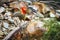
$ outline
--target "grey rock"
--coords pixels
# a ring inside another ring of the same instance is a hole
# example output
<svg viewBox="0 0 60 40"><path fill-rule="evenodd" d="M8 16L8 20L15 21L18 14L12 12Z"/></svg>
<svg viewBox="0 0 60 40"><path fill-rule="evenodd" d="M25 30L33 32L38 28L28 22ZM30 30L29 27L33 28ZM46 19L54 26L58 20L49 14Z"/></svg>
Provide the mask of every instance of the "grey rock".
<svg viewBox="0 0 60 40"><path fill-rule="evenodd" d="M3 22L3 25L5 28L9 28L9 24L7 22Z"/></svg>

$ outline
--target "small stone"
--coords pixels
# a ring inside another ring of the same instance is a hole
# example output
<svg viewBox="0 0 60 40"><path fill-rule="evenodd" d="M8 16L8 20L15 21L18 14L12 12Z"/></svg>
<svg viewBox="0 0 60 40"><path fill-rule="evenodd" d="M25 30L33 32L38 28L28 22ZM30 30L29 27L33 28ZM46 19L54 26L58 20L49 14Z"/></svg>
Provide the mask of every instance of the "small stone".
<svg viewBox="0 0 60 40"><path fill-rule="evenodd" d="M20 19L17 17L15 17L13 18L14 22L15 25L19 25L20 23Z"/></svg>
<svg viewBox="0 0 60 40"><path fill-rule="evenodd" d="M7 19L12 23L14 23L14 20L12 19Z"/></svg>
<svg viewBox="0 0 60 40"><path fill-rule="evenodd" d="M4 34L0 29L0 36L4 35Z"/></svg>
<svg viewBox="0 0 60 40"><path fill-rule="evenodd" d="M10 19L12 14L10 13L12 12L6 12L4 15L5 19Z"/></svg>
<svg viewBox="0 0 60 40"><path fill-rule="evenodd" d="M4 18L2 14L0 14L0 19L3 19Z"/></svg>
<svg viewBox="0 0 60 40"><path fill-rule="evenodd" d="M5 9L4 7L0 7L0 13L1 13L6 10Z"/></svg>
<svg viewBox="0 0 60 40"><path fill-rule="evenodd" d="M8 34L6 30L4 33L6 36Z"/></svg>
<svg viewBox="0 0 60 40"><path fill-rule="evenodd" d="M55 13L54 15L51 11L50 13L50 17L55 17Z"/></svg>
<svg viewBox="0 0 60 40"><path fill-rule="evenodd" d="M3 22L3 26L6 28L10 27L8 26L10 25L6 22Z"/></svg>
<svg viewBox="0 0 60 40"><path fill-rule="evenodd" d="M3 27L3 31L6 31L5 27L4 29Z"/></svg>

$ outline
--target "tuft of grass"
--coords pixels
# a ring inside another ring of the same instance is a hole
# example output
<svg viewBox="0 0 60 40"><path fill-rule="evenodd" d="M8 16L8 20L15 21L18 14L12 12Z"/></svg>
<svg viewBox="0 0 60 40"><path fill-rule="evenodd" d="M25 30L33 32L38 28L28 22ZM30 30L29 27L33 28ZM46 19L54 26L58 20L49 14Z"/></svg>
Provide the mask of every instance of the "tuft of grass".
<svg viewBox="0 0 60 40"><path fill-rule="evenodd" d="M45 32L42 38L42 40L60 40L60 22L59 22L54 18L46 21L43 22L47 23L43 26L46 27L48 28L48 31Z"/></svg>

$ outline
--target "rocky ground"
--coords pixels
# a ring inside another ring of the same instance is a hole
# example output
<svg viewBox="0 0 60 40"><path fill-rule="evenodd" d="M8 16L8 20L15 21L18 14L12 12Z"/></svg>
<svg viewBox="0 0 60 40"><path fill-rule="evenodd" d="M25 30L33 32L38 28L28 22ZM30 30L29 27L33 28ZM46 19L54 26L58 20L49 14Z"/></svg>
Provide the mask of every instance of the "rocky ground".
<svg viewBox="0 0 60 40"><path fill-rule="evenodd" d="M16 1L9 4L10 6L7 5L7 4L3 4L2 6L0 6L0 40L4 39L5 40L5 39L8 40L8 39L10 40L11 39L11 40L20 40L21 39L21 40L25 40L25 39L27 40L30 39L30 40L40 40L41 37L40 36L42 36L45 31L48 31L48 28L45 28L44 25L47 24L44 22L44 20L50 20L50 18L53 18L54 19L54 18L56 19L59 20L60 22L59 17L60 17L60 14L59 14L60 10L55 10L54 9L52 10L52 7L50 6L45 5L44 3L39 3L39 2L37 2L35 3L33 2L33 4L32 3L30 3L30 6L29 3L26 2L26 3L25 2L21 2L21 4L20 4L20 2L18 2ZM24 7L25 6L25 7L28 7L24 9L24 10L22 9L23 11L21 12L21 8L20 7ZM28 11L26 15L25 10ZM41 6L42 6L42 10L41 10ZM10 38L7 38L7 37L10 37ZM19 6L19 4L21 5ZM57 11L56 13L55 11ZM26 6L26 5L28 5ZM40 5L38 6L38 5ZM27 10L27 9L29 9ZM47 12L45 13L45 12ZM11 37L11 36L13 36ZM25 3L25 4L24 3ZM17 7L18 6L18 7ZM40 9L39 9L40 8ZM51 8L51 9L50 8ZM39 38L38 38L39 37Z"/></svg>

